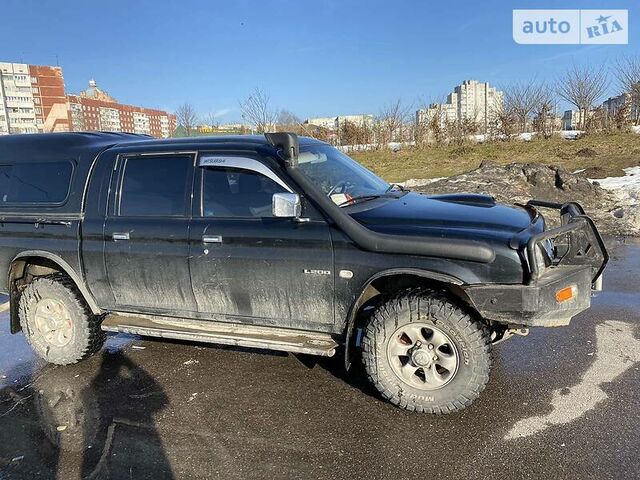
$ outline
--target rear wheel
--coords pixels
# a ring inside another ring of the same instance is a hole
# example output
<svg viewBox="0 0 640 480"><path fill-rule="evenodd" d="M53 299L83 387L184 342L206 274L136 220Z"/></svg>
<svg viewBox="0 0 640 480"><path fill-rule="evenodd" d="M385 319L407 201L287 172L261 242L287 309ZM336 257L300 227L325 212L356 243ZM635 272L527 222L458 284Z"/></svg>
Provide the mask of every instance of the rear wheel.
<svg viewBox="0 0 640 480"><path fill-rule="evenodd" d="M485 326L440 293L413 290L390 299L379 307L369 321L362 342L363 360L368 377L384 398L401 408L439 414L460 410L471 404L486 386L491 364L491 348L489 334Z"/></svg>
<svg viewBox="0 0 640 480"><path fill-rule="evenodd" d="M100 318L92 314L86 303L71 280L61 273L37 278L27 285L21 295L19 305L19 316L22 329L30 345L39 356L51 363L63 365L75 363L93 354L101 348L106 338L100 327Z"/></svg>

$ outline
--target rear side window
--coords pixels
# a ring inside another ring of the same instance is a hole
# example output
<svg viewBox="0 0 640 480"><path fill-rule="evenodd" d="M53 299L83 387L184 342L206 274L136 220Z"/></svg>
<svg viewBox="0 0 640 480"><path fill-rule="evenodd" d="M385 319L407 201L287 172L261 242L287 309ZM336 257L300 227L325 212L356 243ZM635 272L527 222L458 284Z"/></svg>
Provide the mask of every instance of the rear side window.
<svg viewBox="0 0 640 480"><path fill-rule="evenodd" d="M68 161L44 162L0 165L0 205L20 203L49 204L59 204L64 202L68 197L73 169L72 163Z"/></svg>
<svg viewBox="0 0 640 480"><path fill-rule="evenodd" d="M190 156L143 156L141 157L129 157L126 161L121 190L119 216L185 216L188 194L191 189L190 174L193 161Z"/></svg>

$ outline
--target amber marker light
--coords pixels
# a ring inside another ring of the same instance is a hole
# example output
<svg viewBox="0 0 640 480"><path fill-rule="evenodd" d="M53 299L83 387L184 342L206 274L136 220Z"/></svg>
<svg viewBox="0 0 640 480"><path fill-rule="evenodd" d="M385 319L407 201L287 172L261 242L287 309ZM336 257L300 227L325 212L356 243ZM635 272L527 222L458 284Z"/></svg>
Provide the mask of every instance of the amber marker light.
<svg viewBox="0 0 640 480"><path fill-rule="evenodd" d="M563 303L572 299L575 297L577 289L575 285L567 287L557 291L555 295L555 298L558 303Z"/></svg>

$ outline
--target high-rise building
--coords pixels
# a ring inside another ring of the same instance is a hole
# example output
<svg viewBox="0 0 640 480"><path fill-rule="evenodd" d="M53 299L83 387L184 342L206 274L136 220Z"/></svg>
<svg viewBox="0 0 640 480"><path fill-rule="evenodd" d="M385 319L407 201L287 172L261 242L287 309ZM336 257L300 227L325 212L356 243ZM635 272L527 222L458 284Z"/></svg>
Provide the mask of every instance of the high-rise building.
<svg viewBox="0 0 640 480"><path fill-rule="evenodd" d="M416 119L418 123L429 122L438 114L441 123L449 122L474 121L482 131L486 131L492 118L502 109L503 99L503 93L485 82L479 82L475 80L465 80L462 84L455 87L453 92L448 95L445 103L439 104L432 104L426 109L421 109L416 112Z"/></svg>
<svg viewBox="0 0 640 480"><path fill-rule="evenodd" d="M176 117L164 111L129 105L124 105L98 88L94 80L89 81L89 88L78 95L66 95L62 71L61 67L39 66L17 63L0 62L0 134L69 131L110 131L146 134L161 138L169 137L176 127Z"/></svg>
<svg viewBox="0 0 640 480"><path fill-rule="evenodd" d="M39 66L16 63L0 62L0 134L19 133L31 133L61 131L68 131L70 123L67 110L63 76L61 67Z"/></svg>

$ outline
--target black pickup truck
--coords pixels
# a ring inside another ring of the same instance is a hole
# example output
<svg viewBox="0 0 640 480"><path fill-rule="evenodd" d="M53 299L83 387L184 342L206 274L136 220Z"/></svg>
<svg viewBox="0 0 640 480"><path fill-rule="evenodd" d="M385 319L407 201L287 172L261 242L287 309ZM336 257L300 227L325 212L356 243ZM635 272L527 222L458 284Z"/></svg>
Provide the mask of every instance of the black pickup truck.
<svg viewBox="0 0 640 480"><path fill-rule="evenodd" d="M246 136L158 140L143 136L115 133L59 133L0 137L0 269L4 272L0 289L9 295L11 333L22 331L37 354L53 364L71 364L99 351L109 331L329 356L341 351L346 368L361 358L367 375L384 398L404 409L446 414L469 406L487 384L493 344L535 326L560 326L590 306L591 291L599 287L608 255L594 224L577 203L560 205L536 201L517 206L498 205L490 196L465 194L428 196L388 184L328 144L287 133ZM547 230L538 206L558 210L562 226Z"/></svg>

